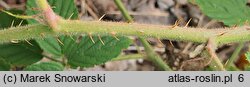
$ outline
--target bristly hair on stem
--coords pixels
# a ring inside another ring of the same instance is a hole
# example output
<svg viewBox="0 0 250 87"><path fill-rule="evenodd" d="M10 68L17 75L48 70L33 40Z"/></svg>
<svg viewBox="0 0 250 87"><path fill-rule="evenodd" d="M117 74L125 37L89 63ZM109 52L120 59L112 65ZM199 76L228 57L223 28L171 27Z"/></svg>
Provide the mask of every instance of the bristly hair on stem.
<svg viewBox="0 0 250 87"><path fill-rule="evenodd" d="M12 27L8 29L6 29L0 30L0 43L4 43L9 42L13 39L19 40L40 39L45 38L49 36L72 35L76 35L87 34L91 32L94 35L110 35L110 32L115 32L117 36L136 36L148 38L150 37L164 39L168 39L174 41L187 41L199 43L205 43L207 42L209 38L214 38L217 45L221 45L231 43L236 43L241 42L250 41L250 30L245 27L237 27L233 29L213 29L193 28L175 27L175 29L171 29L171 26L157 25L144 24L132 23L110 22L90 21L68 20L60 20L57 25L59 29L59 30L55 32L55 31L51 30L50 27L47 26L43 24L35 24L24 26L16 27ZM224 34L219 36L217 35L221 33L221 32L228 32Z"/></svg>
<svg viewBox="0 0 250 87"><path fill-rule="evenodd" d="M0 30L0 43L9 43L13 41L13 40L17 41L21 40L23 41L33 39L42 39L50 36L71 35L77 35L88 34L90 33L94 35L110 35L114 32L116 36L136 36L144 38L152 37L154 38L167 39L175 41L187 41L201 43L206 43L209 39L213 38L213 44L218 45L226 44L231 43L237 43L241 42L250 41L250 34L249 27L245 26L241 27L237 27L225 29L209 29L209 30L202 28L194 28L173 26L155 25L145 24L131 23L111 22L89 21L70 20L66 20L56 15L48 4L46 0L37 0L38 5L41 10L47 25L42 24L38 24L23 26L12 27L7 29ZM214 58L218 59L214 54L214 49L210 53ZM223 70L224 70L223 64L218 66Z"/></svg>

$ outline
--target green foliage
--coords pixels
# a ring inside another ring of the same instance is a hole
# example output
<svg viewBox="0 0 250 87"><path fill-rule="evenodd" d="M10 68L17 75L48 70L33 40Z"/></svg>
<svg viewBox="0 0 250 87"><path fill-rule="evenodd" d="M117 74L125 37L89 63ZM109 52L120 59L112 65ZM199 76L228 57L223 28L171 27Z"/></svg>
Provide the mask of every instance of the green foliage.
<svg viewBox="0 0 250 87"><path fill-rule="evenodd" d="M19 25L20 22L23 21L22 24L23 25L27 24L28 23L24 20L16 18L5 13L1 11L0 12L0 20L1 18L0 25L0 30L4 28L6 28L10 27L13 21L14 21L14 22L13 26L18 25ZM21 10L12 9L7 11L10 12L14 14L23 14L23 11Z"/></svg>
<svg viewBox="0 0 250 87"><path fill-rule="evenodd" d="M248 62L250 62L250 52L246 52L248 53L245 53L246 59L247 57Z"/></svg>
<svg viewBox="0 0 250 87"><path fill-rule="evenodd" d="M44 52L51 54L53 58L58 58L55 60L63 60L59 58L65 58L68 64L74 67L80 66L81 67L89 67L100 64L104 63L119 55L122 49L127 47L132 42L126 37L119 36L120 41L111 36L102 36L112 32L110 31L117 33L117 35L127 35L162 38L173 40L191 41L196 42L205 43L210 38L214 37L218 44L223 44L233 42L245 41L249 41L250 36L248 30L240 28L233 30L229 30L223 29L227 33L222 35L217 36L218 30L207 30L203 29L199 30L192 28L188 28L176 27L173 29L168 26L155 25L131 24L108 22L93 22L67 21L62 19L58 24L60 30L56 31L50 30L44 23L40 23L35 20L28 20L29 24L34 24L27 26L23 27L11 28L11 30L0 30L0 42L7 42L13 40L18 43L4 44L0 45L0 70L10 70L11 66L15 67L20 66L29 66L24 69L27 70L53 70L63 70L63 66L61 64L53 62L45 63L33 64L41 60L42 56L42 48ZM196 4L200 5L201 10L210 17L223 22L227 25L231 26L236 24L240 25L249 20L249 7L245 5L247 0L196 0ZM54 11L63 18L67 20L70 16L72 20L78 18L78 12L73 0L48 0ZM36 5L36 0L28 0L26 5L27 9L26 13L29 15L34 15L41 17L41 11ZM9 27L14 17L6 16L6 14L0 13L1 22L5 23L0 23L0 27L3 28ZM94 33L93 39L96 43L93 43L90 37L86 35L76 36L71 35L75 34L79 35L84 33ZM25 39L33 39L35 38L39 38L39 40L26 42ZM15 19L14 26L20 23L20 19ZM94 36L98 34L102 35L101 39L97 36ZM41 38L44 33L46 38ZM47 19L43 18L41 22ZM53 34L53 37L48 37ZM103 40L104 44L101 42ZM15 12L11 12L15 14ZM24 41L17 41L22 40Z"/></svg>
<svg viewBox="0 0 250 87"><path fill-rule="evenodd" d="M11 64L15 66L26 66L37 62L41 60L43 56L41 55L42 51L38 45L33 41L31 41L29 42L33 45L31 45L26 42L12 43L8 44L4 44L0 45L0 49L4 49L5 50L0 50L0 57L1 57Z"/></svg>
<svg viewBox="0 0 250 87"><path fill-rule="evenodd" d="M40 47L46 52L52 54L52 58L61 58L62 54L63 56L62 50L60 44L61 43L57 43L59 42L54 38L56 37L47 37L49 38L41 39L36 40Z"/></svg>
<svg viewBox="0 0 250 87"><path fill-rule="evenodd" d="M6 71L10 70L11 66L10 64L0 57L0 71Z"/></svg>
<svg viewBox="0 0 250 87"><path fill-rule="evenodd" d="M215 19L221 21L226 25L231 26L238 25L242 25L246 23L250 23L248 21L250 18L250 10L248 6L245 4L247 4L247 0L195 0L195 3L199 5L200 8L205 14L213 19ZM225 67L228 69L226 70L237 70L236 67L234 67L232 66L234 62L237 58L237 54L238 56L240 52L243 47L243 44L245 43L240 43L240 44L234 52L232 56L229 58L228 62ZM188 1L191 2L192 4L192 1ZM232 36L231 38L233 38Z"/></svg>
<svg viewBox="0 0 250 87"><path fill-rule="evenodd" d="M10 67L7 67L10 63L13 66L18 66L18 67L22 66L26 66L37 62L42 59L42 54L41 56L42 51L39 46L38 46L36 42L32 41L27 42L23 41L22 42L16 41L14 41L18 43L10 43L0 44L0 56L2 64L6 69L5 70ZM0 12L0 17L1 21L0 22L0 29L7 28L5 27L10 27L13 21L14 21L13 27L19 25L22 20L11 16L6 14L7 13ZM24 12L20 10L10 10L8 11L17 14L21 14ZM24 20L22 24L22 25L27 24L25 20ZM4 65L4 64L8 64L5 66ZM32 45L30 44L29 43L32 43Z"/></svg>
<svg viewBox="0 0 250 87"><path fill-rule="evenodd" d="M78 12L76 7L74 3L74 0L48 0L49 3L55 12L56 13L62 17L64 18L68 18L71 17L71 19L77 19L78 17ZM36 40L44 51L45 51L52 54L54 56L51 58L61 58L63 54L61 50L61 48L60 44L56 38L54 37L49 37L43 40ZM34 0L28 0L27 3L26 7L27 7L26 13L29 15L35 15L40 13L39 10L34 10L34 8L37 8L36 1ZM32 19L27 21L31 24L38 23L38 22ZM62 36L60 37L64 37L66 36ZM70 39L69 36L68 39Z"/></svg>
<svg viewBox="0 0 250 87"><path fill-rule="evenodd" d="M77 44L74 39L65 39L61 38L65 45L63 52L65 52L65 55L68 59L69 64L76 67L76 66L87 67L92 67L92 66L104 63L118 56L123 48L127 48L131 42L127 37L117 37L120 39L118 40L110 36L103 36L102 39L105 44L104 46L96 35L95 37L94 35L93 40L97 42L93 43L89 37L83 36Z"/></svg>
<svg viewBox="0 0 250 87"><path fill-rule="evenodd" d="M131 42L128 38L124 37L117 37L121 40L120 41L114 40L116 39L110 36L101 37L105 43L103 46L97 36L93 36L94 40L99 41L94 44L89 37L90 36L74 36L74 38L70 36L61 36L58 38L52 37L46 38L43 40L36 40L44 51L53 55L52 58L61 58L65 57L68 59L68 63L73 67L78 67L76 66L85 67L89 67L100 64L104 63L118 56L123 48L126 48ZM78 17L78 11L74 3L74 0L48 0L50 4L55 12L57 14L66 19L70 17L72 18L70 19L77 19ZM33 15L38 14L38 11L33 10L32 8L37 8L35 0L28 0L27 5L27 11L26 11L28 15ZM33 20L29 20L30 24L34 23L38 23ZM75 41L79 39L79 42Z"/></svg>
<svg viewBox="0 0 250 87"><path fill-rule="evenodd" d="M248 0L196 0L196 2L199 6L202 11L203 12L208 16L214 19L221 21L226 25L232 26L236 24L239 25L241 25L250 20L250 10L248 6L246 5L247 1Z"/></svg>
<svg viewBox="0 0 250 87"><path fill-rule="evenodd" d="M64 70L64 66L62 64L55 62L41 62L43 63L33 64L31 65L26 67L24 70L27 71L63 71Z"/></svg>

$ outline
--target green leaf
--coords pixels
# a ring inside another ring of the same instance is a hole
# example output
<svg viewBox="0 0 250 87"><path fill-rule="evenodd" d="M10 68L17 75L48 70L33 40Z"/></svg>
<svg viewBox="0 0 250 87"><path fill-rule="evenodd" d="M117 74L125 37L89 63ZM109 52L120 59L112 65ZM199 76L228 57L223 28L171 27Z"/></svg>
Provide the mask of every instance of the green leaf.
<svg viewBox="0 0 250 87"><path fill-rule="evenodd" d="M10 70L11 66L10 64L0 57L0 71L9 71Z"/></svg>
<svg viewBox="0 0 250 87"><path fill-rule="evenodd" d="M42 59L43 56L41 55L42 51L40 47L38 46L36 42L32 41L26 42L20 42L16 41L19 43L0 44L0 58L4 59L7 62L14 66L24 66L32 64L37 62ZM11 25L13 20L15 21L13 25L14 26L20 25L21 19L16 18L6 14L7 13L4 13L0 12L0 20L1 18L0 25L1 26L0 28L4 28L12 26ZM20 10L7 10L10 12L16 14L21 14L24 12ZM26 21L23 21L22 25L27 24ZM32 45L28 44L31 43L32 43Z"/></svg>
<svg viewBox="0 0 250 87"><path fill-rule="evenodd" d="M0 45L0 57L4 59L9 62L11 62L9 63L15 66L26 66L37 62L41 60L43 56L41 55L42 51L35 41L31 41L29 42L33 45L31 45L26 42L12 43L8 44L4 44Z"/></svg>
<svg viewBox="0 0 250 87"><path fill-rule="evenodd" d="M250 52L246 52L248 53L245 53L246 59L247 57L248 62L250 62Z"/></svg>
<svg viewBox="0 0 250 87"><path fill-rule="evenodd" d="M101 37L102 39L105 43L105 45L102 45L101 41L99 40L98 36L93 36L93 37L96 42L95 45L88 36L71 36L73 37L67 36L62 36L57 39L54 37L47 38L44 40L36 40L44 51L53 55L54 58L59 58L66 57L68 61L68 65L69 64L73 67L79 67L77 66L84 67L89 67L100 64L104 63L118 56L123 48L127 48L128 46L131 42L131 40L126 37L117 37L121 40L117 41L115 38L111 36L107 36ZM74 0L48 0L50 4L55 12L56 13L64 18L68 18L73 14L72 18L70 19L74 19L78 18L78 11L74 3ZM35 0L28 0L27 5L27 14L32 15L37 14L38 12L31 9L37 7L35 3ZM34 23L34 19L33 21L29 21L29 23Z"/></svg>
<svg viewBox="0 0 250 87"><path fill-rule="evenodd" d="M232 26L235 25L242 25L246 22L250 20L250 10L248 6L245 4L247 4L247 0L195 0L196 2L199 6L203 13L204 13L208 16L214 19L221 21L226 25Z"/></svg>
<svg viewBox="0 0 250 87"><path fill-rule="evenodd" d="M99 40L98 36L93 36L93 40L96 42L94 44L89 37L85 36L80 39L80 42L76 42L75 40L71 39L67 39L61 38L61 39L64 43L63 53L64 51L65 53L65 55L68 59L68 63L74 67L80 66L81 67L92 67L92 66L104 63L116 57L120 54L122 49L124 49L128 47L132 41L130 40L126 37L119 37L118 36L119 40L117 40L111 36L105 36L101 37L103 42L105 43L104 46L100 40Z"/></svg>
<svg viewBox="0 0 250 87"><path fill-rule="evenodd" d="M24 70L27 71L63 71L64 70L64 66L62 64L55 62L41 62L43 63L35 64L31 65L26 67Z"/></svg>
<svg viewBox="0 0 250 87"><path fill-rule="evenodd" d="M56 37L49 37L42 40L40 39L35 40L37 41L37 42L44 51L48 53L52 54L52 58L61 58L61 57L63 54L61 50L62 50L60 45L56 39L54 38Z"/></svg>

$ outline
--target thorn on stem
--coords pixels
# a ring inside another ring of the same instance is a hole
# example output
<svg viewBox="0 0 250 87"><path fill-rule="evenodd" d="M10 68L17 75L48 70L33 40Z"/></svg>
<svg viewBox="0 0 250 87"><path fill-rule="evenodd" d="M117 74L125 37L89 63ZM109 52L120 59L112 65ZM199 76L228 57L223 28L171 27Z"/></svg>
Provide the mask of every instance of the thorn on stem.
<svg viewBox="0 0 250 87"><path fill-rule="evenodd" d="M11 24L11 27L15 26L14 25L15 20L13 20Z"/></svg>
<svg viewBox="0 0 250 87"><path fill-rule="evenodd" d="M229 60L228 58L224 64L225 67L228 63L229 61Z"/></svg>
<svg viewBox="0 0 250 87"><path fill-rule="evenodd" d="M169 40L170 45L175 48L171 40Z"/></svg>
<svg viewBox="0 0 250 87"><path fill-rule="evenodd" d="M33 44L26 39L25 40L29 45L34 46Z"/></svg>
<svg viewBox="0 0 250 87"><path fill-rule="evenodd" d="M105 45L104 41L102 40L100 35L98 35L98 37L102 44Z"/></svg>
<svg viewBox="0 0 250 87"><path fill-rule="evenodd" d="M95 42L92 36L92 33L88 33L88 35L93 43L95 44Z"/></svg>
<svg viewBox="0 0 250 87"><path fill-rule="evenodd" d="M57 37L57 41L62 45L64 45L62 41Z"/></svg>
<svg viewBox="0 0 250 87"><path fill-rule="evenodd" d="M74 42L75 40L70 34L69 36Z"/></svg>
<svg viewBox="0 0 250 87"><path fill-rule="evenodd" d="M171 28L174 28L179 25L180 20L176 20L175 23Z"/></svg>
<svg viewBox="0 0 250 87"><path fill-rule="evenodd" d="M111 32L111 34L115 39L119 41L119 38L116 37L116 32L112 31L114 32Z"/></svg>
<svg viewBox="0 0 250 87"><path fill-rule="evenodd" d="M21 26L23 22L23 19L19 24L18 26Z"/></svg>
<svg viewBox="0 0 250 87"><path fill-rule="evenodd" d="M100 22L106 15L107 14L103 14L99 19Z"/></svg>
<svg viewBox="0 0 250 87"><path fill-rule="evenodd" d="M160 43L162 47L164 46L163 42L159 39L161 38L157 38L158 42Z"/></svg>
<svg viewBox="0 0 250 87"><path fill-rule="evenodd" d="M19 43L19 41L15 39L13 39L12 38L11 43L16 43L14 44Z"/></svg>
<svg viewBox="0 0 250 87"><path fill-rule="evenodd" d="M68 18L67 20L70 20L74 14L73 12Z"/></svg>
<svg viewBox="0 0 250 87"><path fill-rule="evenodd" d="M221 32L216 36L221 36L227 33L228 32Z"/></svg>
<svg viewBox="0 0 250 87"><path fill-rule="evenodd" d="M186 22L185 28L188 27L189 23L191 22L192 18L190 18L187 23Z"/></svg>

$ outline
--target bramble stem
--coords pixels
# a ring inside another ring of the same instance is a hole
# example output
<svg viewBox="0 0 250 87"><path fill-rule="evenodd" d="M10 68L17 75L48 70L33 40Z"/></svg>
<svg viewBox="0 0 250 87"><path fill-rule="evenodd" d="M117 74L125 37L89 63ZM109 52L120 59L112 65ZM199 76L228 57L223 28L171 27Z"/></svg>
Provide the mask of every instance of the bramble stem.
<svg viewBox="0 0 250 87"><path fill-rule="evenodd" d="M237 47L230 58L228 60L225 65L226 68L228 69L234 65L234 63L238 57L241 50L244 46L244 43L239 43Z"/></svg>
<svg viewBox="0 0 250 87"><path fill-rule="evenodd" d="M40 8L43 10L50 9L50 6L48 5L47 0L37 0L36 2L38 3L36 3L39 7Z"/></svg>
<svg viewBox="0 0 250 87"><path fill-rule="evenodd" d="M145 37L143 38L151 37L163 39L166 39L178 41L189 41L194 42L203 43L207 42L209 38L214 38L215 44L219 45L224 44L235 42L240 42L249 41L250 39L250 33L249 28L245 27L238 27L230 29L209 29L209 30L201 28L194 28L176 27L160 25L141 24L133 23L106 22L94 21L89 21L69 20L65 20L59 17L57 21L52 19L56 16L52 16L50 19L51 14L43 14L49 16L49 17L45 19L45 20L52 23L48 23L50 27L40 24L32 25L17 27L13 27L9 29L1 30L0 31L0 43L3 43L10 42L13 40L23 40L43 38L50 36L67 35L73 35L91 33L95 34L106 35L112 33L117 35L134 36ZM39 7L46 13L46 9L49 6L46 0L37 0L37 3ZM52 11L48 11L49 13ZM54 27L54 23L56 24ZM53 30L49 29L52 28ZM49 21L52 20L54 21Z"/></svg>
<svg viewBox="0 0 250 87"><path fill-rule="evenodd" d="M47 1L48 0L37 0L36 3L38 6L42 11L43 17L44 15L44 21L45 19L47 23L52 29L57 30L57 24L60 19L60 17L55 14L50 6Z"/></svg>
<svg viewBox="0 0 250 87"><path fill-rule="evenodd" d="M124 17L129 23L133 21L131 16L130 16L125 8L125 7L121 1L122 0L114 0L114 1L116 5L119 9L123 15Z"/></svg>
<svg viewBox="0 0 250 87"><path fill-rule="evenodd" d="M225 69L223 64L222 63L220 59L217 55L215 51L217 47L215 43L214 44L214 40L215 39L211 38L208 40L207 47L206 45L207 50L210 55L212 60L210 66L212 66L213 69L217 69L221 71L225 71L227 69Z"/></svg>
<svg viewBox="0 0 250 87"><path fill-rule="evenodd" d="M0 43L9 42L12 40L16 40L35 39L47 37L50 35L54 36L63 35L77 35L84 34L92 32L92 34L108 35L112 32L114 32L118 35L133 36L146 37L144 38L151 37L165 39L167 39L177 41L187 41L201 43L205 43L207 42L209 38L214 38L216 44L219 45L236 42L240 42L249 41L250 39L250 31L245 27L239 27L232 29L213 29L191 28L187 28L179 27L171 28L171 26L157 25L144 24L130 23L132 24L117 22L109 22L89 21L67 20L61 20L58 24L58 26L59 30L55 32L51 30L48 26L40 24L30 25L26 26L14 27L8 29L0 30ZM226 32L225 34L221 35L219 34L222 32Z"/></svg>
<svg viewBox="0 0 250 87"><path fill-rule="evenodd" d="M168 71L172 71L172 70L167 64L166 66L166 62L163 61L159 55L154 52L153 51L153 50L149 43L143 38L139 38L145 48L145 50L147 54L146 54L148 59L154 63L155 65L156 63L156 67L157 66L163 70Z"/></svg>
<svg viewBox="0 0 250 87"><path fill-rule="evenodd" d="M207 42L209 38L214 38L215 43L219 45L224 44L235 42L241 42L245 41L250 40L250 31L244 27L239 27L235 29L210 29L210 30L199 28L189 28L177 27L173 28L170 26L157 25L143 24L132 23L130 24L126 23L114 22L100 22L94 21L90 22L80 21L69 21L64 20L59 23L60 27L60 32L76 34L79 34L91 32L94 34L110 34L110 32L114 32L118 35L133 36L146 37L150 37L166 39L180 41L189 41L194 42L203 43ZM227 32L222 35L220 34L224 32Z"/></svg>
<svg viewBox="0 0 250 87"><path fill-rule="evenodd" d="M55 15L45 0L37 0L38 4L42 10L48 25L48 26L41 24L30 25L26 26L14 27L8 29L0 30L0 43L4 43L11 42L15 40L42 39L50 36L71 35L79 35L83 34L90 33L98 35L108 35L112 34L128 36L136 36L144 38L152 37L157 38L173 40L178 41L187 41L201 43L206 43L211 38L213 38L213 44L218 45L236 42L241 42L250 41L250 34L249 27L239 27L224 29L212 29L196 28L176 27L160 25L141 24L133 23L108 22L92 21L67 20L65 20ZM225 70L224 67L216 55L213 49L210 53L213 57L215 62L217 63L220 70ZM151 56L157 56L154 54L148 54ZM143 43L145 47L148 44ZM155 62L156 61L160 62L156 58ZM161 63L159 66L163 66ZM150 50L149 48L144 47Z"/></svg>
<svg viewBox="0 0 250 87"><path fill-rule="evenodd" d="M138 59L145 59L143 55L139 54L131 54L127 55L123 55L119 56L118 57L111 60L112 61L120 61L125 60Z"/></svg>

